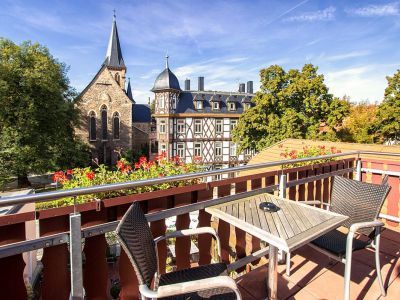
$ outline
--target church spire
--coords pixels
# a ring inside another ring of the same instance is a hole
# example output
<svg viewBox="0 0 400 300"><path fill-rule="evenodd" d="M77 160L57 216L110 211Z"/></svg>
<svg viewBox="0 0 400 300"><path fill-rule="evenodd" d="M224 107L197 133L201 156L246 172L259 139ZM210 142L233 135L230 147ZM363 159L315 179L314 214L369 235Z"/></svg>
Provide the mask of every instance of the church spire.
<svg viewBox="0 0 400 300"><path fill-rule="evenodd" d="M107 66L114 68L126 68L124 62L122 55L118 33L116 22L116 18L115 11L114 9L113 21L112 24L112 28L108 45L105 62L103 63Z"/></svg>
<svg viewBox="0 0 400 300"><path fill-rule="evenodd" d="M133 95L131 87L130 78L128 78L128 85L126 91L126 93L129 99L134 103L135 103L134 98L133 100Z"/></svg>

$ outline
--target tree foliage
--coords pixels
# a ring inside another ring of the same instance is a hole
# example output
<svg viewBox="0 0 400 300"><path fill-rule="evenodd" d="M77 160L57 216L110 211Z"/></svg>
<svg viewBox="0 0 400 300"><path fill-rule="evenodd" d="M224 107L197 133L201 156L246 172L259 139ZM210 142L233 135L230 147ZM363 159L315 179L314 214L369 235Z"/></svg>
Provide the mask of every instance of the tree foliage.
<svg viewBox="0 0 400 300"><path fill-rule="evenodd" d="M28 42L17 45L9 40L0 39L0 178L15 176L26 179L27 174L44 172L58 168L74 167L89 159L86 148L82 143L75 140L73 126L77 124L78 116L73 103L76 93L69 85L69 81L66 75L67 69L64 64L60 63L50 55L48 49L42 46Z"/></svg>
<svg viewBox="0 0 400 300"><path fill-rule="evenodd" d="M377 133L383 137L383 140L387 140L398 141L400 140L400 70L396 70L398 71L391 77L386 77L388 82L388 86L385 90L383 102L379 105L377 113L377 118L376 127Z"/></svg>
<svg viewBox="0 0 400 300"><path fill-rule="evenodd" d="M293 69L286 72L281 66L273 65L260 71L260 79L261 83L260 90L254 97L255 106L248 110L241 116L233 134L233 139L239 146L240 151L248 148L260 150L285 138L304 138L337 140L336 128L340 127L343 119L349 112L349 102L335 98L329 93L322 74L317 74L317 68L311 64L305 64L301 70ZM321 134L319 129L322 122L326 123L330 129L329 132Z"/></svg>

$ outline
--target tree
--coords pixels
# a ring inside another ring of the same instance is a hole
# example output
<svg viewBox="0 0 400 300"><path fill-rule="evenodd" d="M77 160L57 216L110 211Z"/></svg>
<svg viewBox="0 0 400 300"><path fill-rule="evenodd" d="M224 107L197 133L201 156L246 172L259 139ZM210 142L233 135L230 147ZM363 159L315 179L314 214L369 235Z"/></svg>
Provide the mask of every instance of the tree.
<svg viewBox="0 0 400 300"><path fill-rule="evenodd" d="M80 142L75 140L74 127L78 120L78 114L74 107L73 100L76 96L76 92L69 86L69 81L66 75L67 69L64 64L60 63L50 55L48 49L35 43L27 42L17 45L7 39L0 39L0 178L17 176L20 185L25 186L29 185L28 174L45 172L57 168L73 167L86 162L89 158L86 147Z"/></svg>
<svg viewBox="0 0 400 300"><path fill-rule="evenodd" d="M375 128L378 134L382 135L382 142L385 140L396 141L400 141L400 70L396 70L398 71L391 77L386 77L388 82L388 86L385 90L383 102L379 105L377 113L377 120Z"/></svg>
<svg viewBox="0 0 400 300"><path fill-rule="evenodd" d="M374 129L374 125L376 121L377 105L364 102L359 103L351 105L350 113L348 117L343 120L343 126L341 130L341 140L348 142L365 143L374 143L376 135L373 133Z"/></svg>
<svg viewBox="0 0 400 300"><path fill-rule="evenodd" d="M328 89L324 82L324 76L317 73L317 68L311 64L305 64L301 70L292 69L287 72L277 65L273 65L260 71L261 86L259 91L254 97L255 106L248 110L241 116L233 134L233 139L239 146L239 151L249 148L259 150L287 138L337 139L337 130L340 126L343 119L348 113L349 105L347 101L334 98L332 94L328 93ZM330 129L328 133L320 133L320 123L326 123Z"/></svg>

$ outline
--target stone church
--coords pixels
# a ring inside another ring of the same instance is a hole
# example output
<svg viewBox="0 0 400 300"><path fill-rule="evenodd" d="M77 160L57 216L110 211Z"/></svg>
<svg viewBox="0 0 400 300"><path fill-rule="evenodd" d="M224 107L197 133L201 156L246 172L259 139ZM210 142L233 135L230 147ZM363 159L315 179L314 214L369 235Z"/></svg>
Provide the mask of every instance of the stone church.
<svg viewBox="0 0 400 300"><path fill-rule="evenodd" d="M130 80L126 81L127 69L123 57L118 33L115 15L113 16L112 28L105 59L97 73L85 89L81 92L77 105L81 114L81 124L76 130L77 136L90 145L93 159L98 159L99 163L114 164L118 160L119 154L127 151L138 152L142 149L148 149L150 129L151 114L149 106L135 103L132 93Z"/></svg>

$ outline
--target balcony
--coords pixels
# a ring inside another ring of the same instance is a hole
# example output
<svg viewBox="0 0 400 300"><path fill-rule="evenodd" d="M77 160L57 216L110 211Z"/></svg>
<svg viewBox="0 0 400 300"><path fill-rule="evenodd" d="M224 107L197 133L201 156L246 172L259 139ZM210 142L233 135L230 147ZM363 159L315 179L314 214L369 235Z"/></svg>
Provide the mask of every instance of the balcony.
<svg viewBox="0 0 400 300"><path fill-rule="evenodd" d="M34 299L69 299L71 286L75 287L81 275L87 299L111 299L110 290L112 280L119 280L121 288L120 299L139 299L136 275L125 253L111 246L109 233L114 231L119 220L133 201L142 201L155 238L168 230L165 220L176 215L175 228L188 229L192 220L200 226L212 226L216 228L220 237L222 249L222 260L227 263L242 292L243 299L263 299L267 298L266 277L268 258L259 240L224 222L213 219L203 210L215 199L232 200L244 193L263 191L278 193L281 173L287 175L286 196L293 201L320 200L329 201L332 175L341 175L379 184L383 174L389 174L389 183L392 187L380 215L385 222L385 229L382 234L381 249L381 259L383 278L387 292L385 299L397 299L400 292L400 238L398 221L400 201L400 155L391 153L353 152L332 155L336 160L325 163L285 169L280 168L289 161L245 166L222 170L96 187L90 191L84 189L54 192L5 198L0 200L0 206L24 204L86 193L90 194L111 189L120 189L149 184L201 177L205 182L194 185L91 202L74 206L50 209L39 211L29 210L19 213L0 216L0 284L2 299L27 299L27 282L32 282L34 292L28 287L30 294L35 294ZM279 266L278 289L278 299L342 299L344 265L332 261L308 246L304 246L291 255L291 276L285 276L285 265ZM353 259L351 282L351 299L378 299L380 294L374 269L373 251L361 250ZM200 236L194 241L198 250L199 261L191 261L192 242L188 237L177 238L175 246L176 259L172 260L175 268L180 269L212 262L214 245L209 237ZM161 269L165 270L171 267L167 257L171 255L167 244L160 243L158 247ZM236 175L232 178L206 183L206 179L228 172ZM37 237L28 236L29 226L36 223ZM277 168L256 174L257 169L266 167ZM84 239L82 252L75 247L81 247L81 238ZM78 216L81 224L75 222L73 216ZM244 177L242 171L248 171Z"/></svg>

